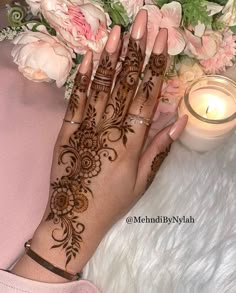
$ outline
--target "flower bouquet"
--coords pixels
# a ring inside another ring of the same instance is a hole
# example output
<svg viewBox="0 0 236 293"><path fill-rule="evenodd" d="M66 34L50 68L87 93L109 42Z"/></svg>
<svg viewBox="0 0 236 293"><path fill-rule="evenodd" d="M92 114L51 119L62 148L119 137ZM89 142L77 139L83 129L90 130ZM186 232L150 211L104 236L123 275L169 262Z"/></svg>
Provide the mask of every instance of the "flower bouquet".
<svg viewBox="0 0 236 293"><path fill-rule="evenodd" d="M165 75L165 81L162 92L162 99L168 103L181 97L185 89L194 80L205 74L220 74L235 63L236 47L236 0L217 0L210 2L203 0L181 0L177 1L161 0L56 0L26 0L27 4L15 3L6 7L10 26L0 31L0 40L11 39L15 45L12 51L12 56L20 71L27 78L36 82L48 82L55 81L58 87L66 86L65 97L70 98L75 73L85 53L89 48L94 54L94 63L96 64L108 38L109 31L116 24L121 26L126 40L129 36L128 32L137 13L140 9L147 9L148 15L147 58L151 52L155 37L161 28L167 28L168 34L169 67Z"/></svg>

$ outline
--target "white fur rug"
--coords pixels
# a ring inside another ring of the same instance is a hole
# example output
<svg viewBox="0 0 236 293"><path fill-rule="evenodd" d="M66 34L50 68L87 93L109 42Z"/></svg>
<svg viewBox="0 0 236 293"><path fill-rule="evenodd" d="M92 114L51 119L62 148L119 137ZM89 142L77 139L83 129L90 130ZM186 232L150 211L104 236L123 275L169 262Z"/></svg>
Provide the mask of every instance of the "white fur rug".
<svg viewBox="0 0 236 293"><path fill-rule="evenodd" d="M128 215L133 216L146 216L150 217L165 216L192 216L195 220L195 224L127 224L124 217L110 232L100 245L96 253L87 266L83 276L93 281L103 293L229 293L236 293L236 141L236 132L222 147L209 153L201 154L189 151L177 142L173 145L170 154L162 166L153 184L140 201Z"/></svg>

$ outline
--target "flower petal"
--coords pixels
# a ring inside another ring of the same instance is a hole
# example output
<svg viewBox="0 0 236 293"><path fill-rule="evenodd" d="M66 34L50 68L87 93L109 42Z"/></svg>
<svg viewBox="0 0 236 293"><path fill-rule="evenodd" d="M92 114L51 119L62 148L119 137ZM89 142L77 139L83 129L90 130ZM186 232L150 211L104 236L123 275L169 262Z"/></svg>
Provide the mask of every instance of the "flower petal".
<svg viewBox="0 0 236 293"><path fill-rule="evenodd" d="M175 1L172 2L168 4L164 4L161 9L161 10L163 17L161 25L161 27L166 28L173 27L177 27L177 29L180 25L182 17L182 8L180 3Z"/></svg>
<svg viewBox="0 0 236 293"><path fill-rule="evenodd" d="M171 55L177 55L181 53L184 50L186 43L182 33L181 32L181 31L175 28L169 28L168 31L168 53Z"/></svg>
<svg viewBox="0 0 236 293"><path fill-rule="evenodd" d="M218 47L216 42L212 37L208 36L203 36L202 39L202 46L203 54L202 59L207 59L212 57L216 54Z"/></svg>
<svg viewBox="0 0 236 293"><path fill-rule="evenodd" d="M212 16L220 12L220 10L221 12L223 8L224 7L216 3L212 2L208 2L207 5L207 10L209 14L209 16Z"/></svg>
<svg viewBox="0 0 236 293"><path fill-rule="evenodd" d="M157 6L153 5L146 5L142 8L148 11L148 22L147 27L148 31L147 40L147 55L150 55L151 52L157 35L159 31L161 20L162 22L162 15L160 10Z"/></svg>
<svg viewBox="0 0 236 293"><path fill-rule="evenodd" d="M194 34L198 37L202 37L203 33L204 34L206 27L203 23L198 22L198 26L197 24L196 27L194 29Z"/></svg>

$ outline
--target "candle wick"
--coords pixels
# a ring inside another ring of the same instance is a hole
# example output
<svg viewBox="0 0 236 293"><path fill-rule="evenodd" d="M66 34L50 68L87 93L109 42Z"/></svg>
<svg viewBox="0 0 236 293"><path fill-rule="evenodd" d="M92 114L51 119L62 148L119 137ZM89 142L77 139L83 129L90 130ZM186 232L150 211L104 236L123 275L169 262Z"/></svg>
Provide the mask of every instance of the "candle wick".
<svg viewBox="0 0 236 293"><path fill-rule="evenodd" d="M209 105L206 110L206 114L208 114L209 109Z"/></svg>

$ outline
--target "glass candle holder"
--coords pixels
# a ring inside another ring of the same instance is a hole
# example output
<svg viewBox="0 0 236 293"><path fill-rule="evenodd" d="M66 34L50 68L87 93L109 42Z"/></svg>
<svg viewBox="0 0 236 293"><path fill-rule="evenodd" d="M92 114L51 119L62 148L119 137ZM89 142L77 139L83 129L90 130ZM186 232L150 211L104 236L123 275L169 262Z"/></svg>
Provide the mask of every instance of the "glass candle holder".
<svg viewBox="0 0 236 293"><path fill-rule="evenodd" d="M178 107L178 115L181 116L187 114L189 118L185 129L180 138L181 143L191 150L201 152L205 152L215 148L222 144L234 132L236 125L236 83L231 79L218 75L213 75L209 76L204 76L192 84L186 91Z"/></svg>

